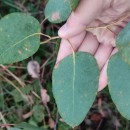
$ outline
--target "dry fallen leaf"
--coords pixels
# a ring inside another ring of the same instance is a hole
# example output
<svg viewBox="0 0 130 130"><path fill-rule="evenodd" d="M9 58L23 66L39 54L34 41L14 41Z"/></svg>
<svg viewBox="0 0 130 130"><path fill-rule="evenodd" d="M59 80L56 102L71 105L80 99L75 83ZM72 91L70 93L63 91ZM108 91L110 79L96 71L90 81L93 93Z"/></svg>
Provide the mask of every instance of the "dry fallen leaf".
<svg viewBox="0 0 130 130"><path fill-rule="evenodd" d="M121 125L119 121L116 116L113 116L113 122L114 126L119 127L117 128L121 127Z"/></svg>
<svg viewBox="0 0 130 130"><path fill-rule="evenodd" d="M24 120L32 116L33 112L31 111L27 113L22 115L22 117Z"/></svg>
<svg viewBox="0 0 130 130"><path fill-rule="evenodd" d="M39 75L40 71L40 66L38 62L36 61L30 61L27 66L27 68L29 75L31 75L32 78L39 78L40 74Z"/></svg>
<svg viewBox="0 0 130 130"><path fill-rule="evenodd" d="M56 124L54 120L51 118L49 120L49 125L52 130L54 128Z"/></svg>
<svg viewBox="0 0 130 130"><path fill-rule="evenodd" d="M47 90L42 88L41 91L42 102L46 105L48 101L49 103L50 99L50 98L48 94L47 95Z"/></svg>

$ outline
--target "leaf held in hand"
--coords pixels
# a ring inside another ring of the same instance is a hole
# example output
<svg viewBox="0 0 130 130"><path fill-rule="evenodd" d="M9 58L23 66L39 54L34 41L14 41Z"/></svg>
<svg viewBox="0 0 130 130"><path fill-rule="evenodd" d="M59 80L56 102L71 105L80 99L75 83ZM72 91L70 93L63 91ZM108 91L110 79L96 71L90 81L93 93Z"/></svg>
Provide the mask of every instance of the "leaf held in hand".
<svg viewBox="0 0 130 130"><path fill-rule="evenodd" d="M60 114L66 123L73 127L79 125L84 119L87 113L91 107L93 103L96 96L97 91L98 87L99 73L98 66L94 57L84 52L78 52L74 54L76 55L71 55L61 61L57 67L57 68L54 69L53 74L53 92L58 108Z"/></svg>
<svg viewBox="0 0 130 130"><path fill-rule="evenodd" d="M40 31L40 25L38 21L33 17L27 14L21 13L13 13L3 17L0 21L0 63L3 64L7 64L23 60L33 55L38 49L40 45L40 39L39 35Z"/></svg>

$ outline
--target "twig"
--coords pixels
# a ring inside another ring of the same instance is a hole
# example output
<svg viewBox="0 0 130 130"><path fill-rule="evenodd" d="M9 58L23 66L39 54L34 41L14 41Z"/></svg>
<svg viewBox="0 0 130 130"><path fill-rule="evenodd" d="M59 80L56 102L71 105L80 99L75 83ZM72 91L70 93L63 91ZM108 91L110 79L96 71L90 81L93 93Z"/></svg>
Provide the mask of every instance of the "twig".
<svg viewBox="0 0 130 130"><path fill-rule="evenodd" d="M33 91L32 90L32 94L40 100L41 100L40 96L38 95Z"/></svg>
<svg viewBox="0 0 130 130"><path fill-rule="evenodd" d="M0 118L4 124L7 124L1 112L0 113ZM9 126L6 126L7 130L9 130Z"/></svg>
<svg viewBox="0 0 130 130"><path fill-rule="evenodd" d="M27 8L25 8L22 4L15 1L16 2L14 2L17 7L19 7L22 12L28 13L29 12Z"/></svg>
<svg viewBox="0 0 130 130"><path fill-rule="evenodd" d="M0 124L0 127L5 127L10 126L14 126L16 124Z"/></svg>
<svg viewBox="0 0 130 130"><path fill-rule="evenodd" d="M55 130L57 130L58 119L59 117L58 111L57 109L56 118L56 123L54 129Z"/></svg>
<svg viewBox="0 0 130 130"><path fill-rule="evenodd" d="M103 121L103 118L99 123L99 124L96 130L100 130L99 129Z"/></svg>
<svg viewBox="0 0 130 130"><path fill-rule="evenodd" d="M54 55L55 54L52 55L44 62L40 68L40 69L44 68Z"/></svg>
<svg viewBox="0 0 130 130"><path fill-rule="evenodd" d="M16 80L17 80L17 81L23 88L25 85L25 83L23 82L15 75L3 65L1 63L0 66L1 67L5 70Z"/></svg>
<svg viewBox="0 0 130 130"><path fill-rule="evenodd" d="M43 19L42 23L41 21L41 27L43 24L48 18L44 18L46 19Z"/></svg>
<svg viewBox="0 0 130 130"><path fill-rule="evenodd" d="M51 40L60 39L60 37L58 36L54 36L56 37L47 37L50 38L42 42L40 43L43 44L50 42Z"/></svg>
<svg viewBox="0 0 130 130"><path fill-rule="evenodd" d="M26 67L22 67L18 66L9 65L5 67L7 68L11 68L22 69L28 69Z"/></svg>
<svg viewBox="0 0 130 130"><path fill-rule="evenodd" d="M87 31L95 29L106 29L112 26L116 26L117 25L124 20L130 16L130 11L127 15L117 21L115 21L110 24L102 26L91 27L87 27L86 30Z"/></svg>
<svg viewBox="0 0 130 130"><path fill-rule="evenodd" d="M25 93L24 95L23 93L14 83L2 75L0 74L1 77L7 82L11 85L20 93L23 98L27 100Z"/></svg>

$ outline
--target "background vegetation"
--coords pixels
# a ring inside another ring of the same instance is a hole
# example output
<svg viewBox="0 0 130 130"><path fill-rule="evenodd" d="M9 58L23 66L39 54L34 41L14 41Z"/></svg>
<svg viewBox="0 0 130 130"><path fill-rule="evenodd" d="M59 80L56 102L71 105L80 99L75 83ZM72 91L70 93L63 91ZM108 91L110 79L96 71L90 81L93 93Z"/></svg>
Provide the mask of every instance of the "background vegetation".
<svg viewBox="0 0 130 130"><path fill-rule="evenodd" d="M40 130L40 128L44 130L52 130L50 129L59 130L72 130L61 118L58 114L57 105L56 107L55 101L53 97L52 90L51 76L59 46L60 40L56 39L57 40L50 41L46 44L41 46L38 52L32 57L26 60L14 64L6 65L0 65L0 130L9 130L9 128L15 126L15 124L20 124L27 128L23 130L31 130L27 127L35 126L35 130ZM97 97L90 111L82 124L74 129L77 130L129 130L129 122L127 121L119 114L112 101L109 94L108 87L102 91L103 92L98 93ZM38 19L41 24L42 30L43 33L52 37L57 36L57 32L62 24L57 24L59 25L49 23L48 21L44 21L45 18L44 13L44 9L47 1L45 0L0 0L0 18L10 13L17 12L23 12L28 13L32 15ZM35 79L31 77L28 73L27 68L28 63L33 60L38 62L40 66L40 78ZM46 39L45 37L41 37L41 41L45 41Z"/></svg>

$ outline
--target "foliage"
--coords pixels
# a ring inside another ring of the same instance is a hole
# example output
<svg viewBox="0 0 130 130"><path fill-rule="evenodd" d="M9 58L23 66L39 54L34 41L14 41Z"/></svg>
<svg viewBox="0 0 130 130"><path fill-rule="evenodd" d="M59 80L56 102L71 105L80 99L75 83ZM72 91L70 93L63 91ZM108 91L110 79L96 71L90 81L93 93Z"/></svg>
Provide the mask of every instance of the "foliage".
<svg viewBox="0 0 130 130"><path fill-rule="evenodd" d="M0 58L0 63L4 64L11 63L23 60L34 54L38 49L40 45L40 40L39 36L33 34L41 33L40 32L40 25L38 21L32 17L28 15L21 13L13 13L3 17L0 21L0 53L1 51Z"/></svg>
<svg viewBox="0 0 130 130"><path fill-rule="evenodd" d="M130 38L129 40L130 34L130 30L129 32L130 26L130 22L119 34L117 38L117 46L119 50L119 52L113 56L112 57L110 60L108 67L108 82L111 96L120 113L126 118L130 120L129 100L130 96L129 92L130 86L129 88L130 84L129 80L130 74L130 60L129 56L130 52L130 46L129 48L130 42Z"/></svg>
<svg viewBox="0 0 130 130"><path fill-rule="evenodd" d="M48 18L49 21L55 23L59 23L65 21L69 16L73 9L74 10L78 4L79 0L64 0L66 1L62 0L49 0L49 1L46 6L45 10L45 14L46 18Z"/></svg>
<svg viewBox="0 0 130 130"><path fill-rule="evenodd" d="M10 64L8 65L0 66L1 71L0 76L0 127L3 129L10 127L10 130L22 130L26 129L45 130L49 130L53 128L49 121L51 120L56 127L57 125L57 130L71 130L72 128L65 123L67 123L73 127L79 125L84 119L84 121L80 126L75 128L74 130L90 128L94 121L93 129L101 128L101 129L113 129L121 127L120 122L127 128L129 129L129 123L126 124L126 120L119 115L111 101L111 97L121 114L128 119L130 119L129 104L129 73L130 69L129 50L129 32L130 24L128 24L122 32L117 36L117 46L120 51L111 58L108 67L108 78L110 93L106 90L105 94L98 94L97 99L96 97L98 84L99 70L95 58L88 53L78 52L73 52L73 54L63 59L53 71L53 87L51 83L51 73L55 63L55 55L58 49L58 45L54 45L51 43L58 43L57 36L57 25L45 22L43 28L39 27L44 18L40 11L37 15L37 13L41 8L43 13L43 2L38 1L31 2L27 0L22 1L2 0L0 8L1 13L0 28L0 49L1 53L0 58L0 64ZM60 0L49 0L45 10L45 15L52 23L57 23L65 21L76 7L79 1L80 0L66 0L65 2ZM40 73L38 72L39 76L35 79L29 76L26 70L28 63L32 58L40 67ZM110 121L105 124L110 125L102 128L102 120L105 120ZM47 46L40 45L40 40L46 41L51 44L45 45ZM40 94L43 86L45 95ZM61 117L59 118L57 112L57 106ZM100 124L101 126L94 127L95 124ZM107 95L107 102L105 97L103 95ZM112 115L114 112L117 117ZM18 124L13 127L12 124ZM56 105L53 97L54 94ZM6 14L3 10L7 10ZM50 36L54 36L52 40ZM48 97L48 100L43 97ZM52 87L54 89L52 94ZM14 63L18 61L22 62Z"/></svg>
<svg viewBox="0 0 130 130"><path fill-rule="evenodd" d="M73 127L79 125L84 119L89 110L93 103L97 93L98 85L99 73L98 66L95 59L89 54L83 52L79 52L74 55L72 55L66 58L62 61L60 63L54 70L53 73L53 91L55 99L59 109L60 114L65 121L67 123ZM88 74L89 72L89 76Z"/></svg>

